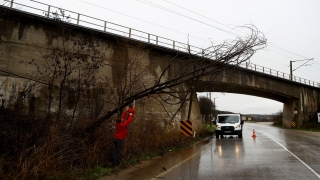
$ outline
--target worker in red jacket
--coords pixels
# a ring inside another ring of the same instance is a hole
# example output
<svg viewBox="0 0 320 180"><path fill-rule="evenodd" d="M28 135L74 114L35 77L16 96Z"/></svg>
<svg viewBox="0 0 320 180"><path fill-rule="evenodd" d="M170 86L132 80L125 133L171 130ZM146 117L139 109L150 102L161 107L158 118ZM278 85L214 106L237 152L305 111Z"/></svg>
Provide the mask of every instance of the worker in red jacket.
<svg viewBox="0 0 320 180"><path fill-rule="evenodd" d="M135 109L134 107L126 106L125 110L122 114L120 119L116 121L115 126L114 144L115 144L116 153L113 160L113 164L112 164L114 167L120 164L119 163L120 154L123 148L124 142L125 138L126 139L128 131L128 126L132 121L134 114Z"/></svg>

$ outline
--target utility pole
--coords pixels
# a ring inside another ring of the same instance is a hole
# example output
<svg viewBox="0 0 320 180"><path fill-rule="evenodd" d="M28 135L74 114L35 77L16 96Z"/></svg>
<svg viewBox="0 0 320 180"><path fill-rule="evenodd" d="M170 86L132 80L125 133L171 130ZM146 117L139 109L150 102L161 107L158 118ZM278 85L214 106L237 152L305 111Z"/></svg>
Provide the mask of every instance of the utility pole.
<svg viewBox="0 0 320 180"><path fill-rule="evenodd" d="M216 108L215 99L219 97L215 97L214 100L214 116L216 113Z"/></svg>
<svg viewBox="0 0 320 180"><path fill-rule="evenodd" d="M215 97L214 100L214 116L216 116L216 108L215 99L219 97Z"/></svg>
<svg viewBox="0 0 320 180"><path fill-rule="evenodd" d="M298 60L294 61L290 61L290 80L293 80L293 71L294 71L300 67L303 66L307 66L308 64L307 63L315 58L311 58L311 59ZM292 62L297 62L298 61L308 61L304 63L298 67L292 70Z"/></svg>
<svg viewBox="0 0 320 180"><path fill-rule="evenodd" d="M216 98L217 98L219 97L215 97L214 99L213 97L213 115L212 116L214 117L211 117L211 112L210 115L210 127L212 127L212 120L211 119L215 117L216 111ZM212 103L211 96L211 92L210 95L210 100Z"/></svg>

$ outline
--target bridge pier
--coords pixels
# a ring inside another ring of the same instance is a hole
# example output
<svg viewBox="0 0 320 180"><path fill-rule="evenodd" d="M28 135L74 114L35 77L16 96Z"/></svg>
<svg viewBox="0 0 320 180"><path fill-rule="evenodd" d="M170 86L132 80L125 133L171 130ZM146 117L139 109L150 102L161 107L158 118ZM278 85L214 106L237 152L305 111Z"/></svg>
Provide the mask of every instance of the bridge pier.
<svg viewBox="0 0 320 180"><path fill-rule="evenodd" d="M300 119L302 118L298 118L299 114L298 106L299 104L299 100L291 99L287 99L287 101L283 103L283 112L282 123L282 127L287 128L291 128L292 126L292 122L295 122L297 127L300 127L301 124Z"/></svg>

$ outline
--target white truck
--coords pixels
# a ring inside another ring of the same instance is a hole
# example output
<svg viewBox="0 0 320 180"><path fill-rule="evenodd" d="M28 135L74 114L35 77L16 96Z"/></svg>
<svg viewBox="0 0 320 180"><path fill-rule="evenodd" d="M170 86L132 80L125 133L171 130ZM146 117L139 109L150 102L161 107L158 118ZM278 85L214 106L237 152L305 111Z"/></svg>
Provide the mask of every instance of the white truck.
<svg viewBox="0 0 320 180"><path fill-rule="evenodd" d="M219 136L223 137L225 135L238 135L239 138L242 138L242 134L244 121L242 119L241 114L218 114L215 122L216 126L215 134L216 138L219 138Z"/></svg>

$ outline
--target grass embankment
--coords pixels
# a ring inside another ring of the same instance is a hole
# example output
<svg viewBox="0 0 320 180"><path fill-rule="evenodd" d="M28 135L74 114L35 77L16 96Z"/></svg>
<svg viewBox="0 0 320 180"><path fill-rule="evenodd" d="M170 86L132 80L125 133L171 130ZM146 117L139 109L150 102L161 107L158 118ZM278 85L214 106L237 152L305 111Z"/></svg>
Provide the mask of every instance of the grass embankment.
<svg viewBox="0 0 320 180"><path fill-rule="evenodd" d="M138 156L133 156L132 158L128 159L122 159L122 162L120 166L114 168L108 167L102 167L98 166L88 171L87 170L87 174L83 174L78 178L83 179L96 179L100 177L105 176L112 175L112 174L120 172L125 169L131 166L152 158L162 156L170 152L189 147L189 146L202 140L208 136L213 135L215 131L215 125L205 124L203 124L203 132L199 135L194 138L192 137L186 137L180 134L177 134L178 136L179 141L176 141L176 144L171 146L156 150L146 151L147 152Z"/></svg>
<svg viewBox="0 0 320 180"><path fill-rule="evenodd" d="M144 119L136 118L129 127L129 134L122 152L121 166L113 169L111 162L115 152L113 141L114 127L114 123L111 119L104 123L93 131L87 131L88 124L92 124L91 120L78 118L75 124L67 118L61 117L60 121L55 121L40 113L34 114L26 114L25 111L17 109L0 109L0 118L1 122L0 131L0 179L44 179L57 180L61 179L78 180L96 179L105 175L111 174L122 170L133 164L164 154L170 151L187 147L213 133L213 128L206 125L202 133L197 133L196 138L191 137L186 137L177 131L178 124L165 124L161 117L154 115L150 117L144 116Z"/></svg>

